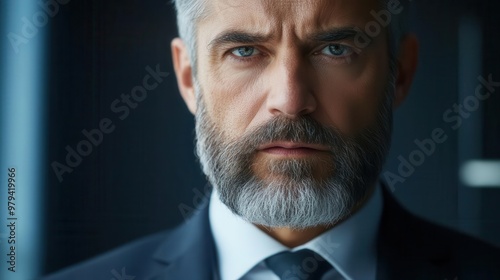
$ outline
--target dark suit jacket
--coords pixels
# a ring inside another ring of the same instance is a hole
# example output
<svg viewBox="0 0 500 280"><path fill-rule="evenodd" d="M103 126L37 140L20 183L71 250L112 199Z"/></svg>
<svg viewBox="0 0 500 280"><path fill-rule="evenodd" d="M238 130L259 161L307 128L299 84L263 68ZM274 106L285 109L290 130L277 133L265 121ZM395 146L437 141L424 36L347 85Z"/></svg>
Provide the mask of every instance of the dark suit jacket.
<svg viewBox="0 0 500 280"><path fill-rule="evenodd" d="M378 239L378 256L377 279L383 280L390 279L404 280L415 279L463 280L468 279L500 279L500 250L476 239L430 223L412 215L397 203L388 191L384 189L384 204ZM208 205L204 205L185 223L174 229L141 239L108 253L45 278L47 280L77 279L130 280L174 279L179 280L218 279L217 262L216 253L208 219Z"/></svg>

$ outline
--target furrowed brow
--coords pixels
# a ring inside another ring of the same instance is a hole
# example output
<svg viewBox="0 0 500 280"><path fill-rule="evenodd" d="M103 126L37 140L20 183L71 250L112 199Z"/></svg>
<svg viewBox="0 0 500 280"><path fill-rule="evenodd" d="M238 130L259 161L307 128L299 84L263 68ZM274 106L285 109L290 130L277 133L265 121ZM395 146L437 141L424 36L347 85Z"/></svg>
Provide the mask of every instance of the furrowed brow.
<svg viewBox="0 0 500 280"><path fill-rule="evenodd" d="M229 31L220 34L208 44L208 48L211 50L217 49L224 45L233 44L251 44L260 43L264 42L268 40L268 36L260 34L254 34L245 32L237 31Z"/></svg>

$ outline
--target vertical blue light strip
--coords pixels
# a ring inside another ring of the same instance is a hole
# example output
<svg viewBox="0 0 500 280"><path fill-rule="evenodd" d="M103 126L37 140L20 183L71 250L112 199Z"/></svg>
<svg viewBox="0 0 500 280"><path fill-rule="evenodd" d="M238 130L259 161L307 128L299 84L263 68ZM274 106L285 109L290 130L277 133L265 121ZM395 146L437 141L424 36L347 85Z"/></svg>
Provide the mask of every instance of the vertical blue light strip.
<svg viewBox="0 0 500 280"><path fill-rule="evenodd" d="M45 145L44 141L45 137L44 128L45 89L44 74L46 68L44 58L45 35L48 29L47 25L50 17L44 23L43 10L35 0L27 1L8 1L2 4L1 44L0 109L0 219L0 279L17 280L27 280L39 278L43 262L41 251L43 210L42 205L43 194L42 190L44 182L42 160L44 156ZM15 213L10 213L7 208L8 182L8 170L11 166L15 168ZM8 262L11 245L15 246L15 272L7 270L13 264ZM14 220L7 220L15 216L15 231L11 232L7 225ZM8 244L9 237L15 233L15 244Z"/></svg>
<svg viewBox="0 0 500 280"><path fill-rule="evenodd" d="M470 16L463 16L459 24L459 69L458 77L459 79L459 104L464 104L464 100L475 95L476 88L480 83L478 78L482 74L482 30L480 21L476 17ZM482 155L482 105L480 104L477 109L470 112L467 119L463 118L463 123L458 132L458 154L459 166L472 159L480 159ZM460 181L460 186L458 192L458 213L461 229L468 233L479 236L481 232L481 225L480 221L481 213L481 193L477 190L469 189Z"/></svg>

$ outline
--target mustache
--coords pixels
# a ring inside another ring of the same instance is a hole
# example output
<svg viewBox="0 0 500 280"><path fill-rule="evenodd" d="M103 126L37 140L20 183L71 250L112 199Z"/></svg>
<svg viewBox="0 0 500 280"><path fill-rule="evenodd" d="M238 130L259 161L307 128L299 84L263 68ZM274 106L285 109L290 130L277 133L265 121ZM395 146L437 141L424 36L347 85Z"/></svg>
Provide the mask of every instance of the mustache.
<svg viewBox="0 0 500 280"><path fill-rule="evenodd" d="M296 119L292 119L282 116L276 116L265 123L260 125L246 133L232 144L245 153L255 152L258 147L264 144L279 141L300 142L300 143L321 145L329 148L333 152L344 146L349 142L347 137L341 133L339 129L333 126L327 126L322 124L310 116L302 116Z"/></svg>

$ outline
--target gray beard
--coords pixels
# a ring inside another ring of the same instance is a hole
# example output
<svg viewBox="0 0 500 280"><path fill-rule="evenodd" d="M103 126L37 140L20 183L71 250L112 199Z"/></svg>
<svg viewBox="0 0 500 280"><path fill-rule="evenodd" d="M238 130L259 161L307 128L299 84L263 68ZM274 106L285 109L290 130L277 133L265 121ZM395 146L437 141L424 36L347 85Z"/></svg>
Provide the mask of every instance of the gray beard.
<svg viewBox="0 0 500 280"><path fill-rule="evenodd" d="M391 81L386 94L386 98L380 106L378 117L374 124L352 138L344 136L334 127L326 127L307 115L295 120L279 116L233 140L213 122L207 112L200 86L196 82L197 100L196 127L196 149L203 171L217 191L220 199L231 211L251 223L268 227L300 229L318 226L331 226L348 217L358 204L366 199L380 172L389 149L392 129L392 98L394 94L394 87ZM323 145L330 148L331 155L330 159L321 163L332 171L326 178L315 178L313 174L316 164L309 159L287 159L266 161L266 170L270 176L258 177L252 169L253 160L257 152L257 147L275 141L289 141Z"/></svg>

